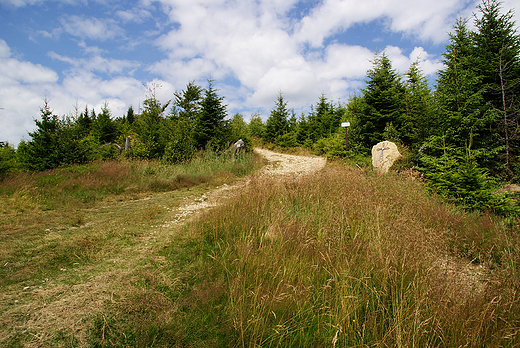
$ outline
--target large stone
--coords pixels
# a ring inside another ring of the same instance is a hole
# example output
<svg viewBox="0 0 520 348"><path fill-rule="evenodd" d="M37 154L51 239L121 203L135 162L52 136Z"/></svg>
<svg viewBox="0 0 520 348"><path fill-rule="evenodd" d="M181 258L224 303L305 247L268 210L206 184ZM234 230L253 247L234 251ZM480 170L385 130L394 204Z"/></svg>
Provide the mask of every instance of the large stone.
<svg viewBox="0 0 520 348"><path fill-rule="evenodd" d="M401 156L395 143L388 141L383 141L373 146L372 151L372 163L375 171L379 174L386 174L392 166L397 159Z"/></svg>

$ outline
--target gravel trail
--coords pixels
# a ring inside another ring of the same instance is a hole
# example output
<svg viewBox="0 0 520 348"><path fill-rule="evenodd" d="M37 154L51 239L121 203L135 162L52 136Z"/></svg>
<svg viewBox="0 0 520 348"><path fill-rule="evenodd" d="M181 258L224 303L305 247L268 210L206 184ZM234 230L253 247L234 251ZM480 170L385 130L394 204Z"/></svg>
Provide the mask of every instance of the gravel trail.
<svg viewBox="0 0 520 348"><path fill-rule="evenodd" d="M269 162L259 173L260 176L286 177L299 177L313 174L322 169L326 163L326 158L317 156L303 156L284 154L271 151L255 147L254 151L266 158ZM179 207L172 221L166 223L164 227L168 227L172 224L182 221L190 217L200 210L216 206L221 200L229 197L237 192L239 188L245 187L251 179L247 178L232 185L224 185L204 194L198 198L192 199L186 205Z"/></svg>

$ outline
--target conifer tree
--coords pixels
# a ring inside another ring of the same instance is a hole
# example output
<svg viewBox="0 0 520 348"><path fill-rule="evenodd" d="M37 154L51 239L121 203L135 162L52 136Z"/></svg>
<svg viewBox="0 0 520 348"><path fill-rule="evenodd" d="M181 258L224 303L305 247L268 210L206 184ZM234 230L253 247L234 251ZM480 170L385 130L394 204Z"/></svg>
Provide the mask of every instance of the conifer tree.
<svg viewBox="0 0 520 348"><path fill-rule="evenodd" d="M135 119L135 114L132 105L130 105L127 111L126 118L126 122L130 125L132 125L134 123Z"/></svg>
<svg viewBox="0 0 520 348"><path fill-rule="evenodd" d="M84 112L81 113L76 121L76 129L78 134L81 138L85 138L86 137L90 134L92 126L92 120L90 117L89 113L88 106L86 106Z"/></svg>
<svg viewBox="0 0 520 348"><path fill-rule="evenodd" d="M32 139L31 139L24 148L23 161L28 168L32 170L40 171L57 167L60 165L57 134L59 126L59 121L50 108L46 98L44 101L44 106L40 108L41 116L41 120L35 120L37 128L34 132L28 132Z"/></svg>
<svg viewBox="0 0 520 348"><path fill-rule="evenodd" d="M262 120L260 114L256 113L251 116L251 119L248 126L249 128L249 132L253 137L262 138L264 137L265 129L265 125Z"/></svg>
<svg viewBox="0 0 520 348"><path fill-rule="evenodd" d="M164 153L166 142L163 136L163 120L163 114L169 103L168 101L164 106L156 99L154 91L143 103L143 111L139 118L139 139L144 146L144 157L151 159L154 158L161 158Z"/></svg>
<svg viewBox="0 0 520 348"><path fill-rule="evenodd" d="M373 62L373 68L367 72L368 81L367 86L363 91L363 97L367 107L364 113L360 115L359 121L360 133L362 137L362 142L365 147L370 148L375 144L383 140L383 134L387 126L393 126L402 136L402 141L408 144L410 140L408 137L409 132L405 128L409 125L405 121L406 115L404 112L404 88L399 75L392 67L391 61L385 53L377 54Z"/></svg>
<svg viewBox="0 0 520 348"><path fill-rule="evenodd" d="M481 77L484 90L484 100L492 109L496 115L489 139L490 146L494 147L503 146L503 150L499 154L500 162L495 170L504 174L510 178L513 174L520 178L520 166L518 162L518 149L519 145L518 126L519 119L518 112L519 103L517 99L520 94L520 38L518 34L511 10L501 15L501 2L494 0L484 0L478 7L480 14L475 16L475 23L477 30L473 37L475 49L475 71ZM516 174L511 170L516 169Z"/></svg>
<svg viewBox="0 0 520 348"><path fill-rule="evenodd" d="M335 119L334 108L332 104L327 101L326 95L322 94L316 106L316 111L309 114L308 120L311 134L308 134L313 141L317 141L318 139L330 136L336 129L339 125Z"/></svg>
<svg viewBox="0 0 520 348"><path fill-rule="evenodd" d="M280 136L287 133L289 129L288 119L289 113L287 106L287 102L284 100L282 92L279 92L277 99L275 103L275 108L271 112L269 117L266 122L265 135L264 139L269 142L274 142Z"/></svg>
<svg viewBox="0 0 520 348"><path fill-rule="evenodd" d="M174 104L180 108L179 117L187 117L191 121L195 121L200 113L201 111L201 103L203 88L195 84L194 81L190 81L187 86L185 90L175 92L174 95L175 97Z"/></svg>
<svg viewBox="0 0 520 348"><path fill-rule="evenodd" d="M411 132L407 136L411 141L411 146L418 149L432 132L436 125L432 121L432 95L427 79L419 68L419 62L415 61L411 65L409 69L406 73L406 90L405 99L407 119L409 123L408 127L404 127Z"/></svg>
<svg viewBox="0 0 520 348"><path fill-rule="evenodd" d="M480 165L489 168L500 149L497 143L493 139L494 133L493 126L496 121L496 113L491 109L484 96L486 88L482 82L483 78L475 69L478 58L475 54L475 49L472 39L472 33L467 29L467 20L459 19L454 27L455 33L450 34L450 42L446 47L446 51L443 55L445 68L438 72L437 90L435 94L436 106L436 118L438 126L437 136L446 136L450 144L462 152L468 147L471 138L474 158Z"/></svg>
<svg viewBox="0 0 520 348"><path fill-rule="evenodd" d="M92 127L92 131L95 137L100 144L105 144L113 142L117 136L117 129L115 124L111 117L111 113L107 102L105 102L102 108L101 112L93 123Z"/></svg>
<svg viewBox="0 0 520 348"><path fill-rule="evenodd" d="M227 114L226 107L223 103L223 97L218 96L217 91L213 86L213 81L208 79L208 86L204 93L204 97L201 102L201 111L195 121L194 128L194 143L197 149L203 149L210 143L217 148L223 148L225 144L228 140L226 132L226 128L227 122L224 120Z"/></svg>

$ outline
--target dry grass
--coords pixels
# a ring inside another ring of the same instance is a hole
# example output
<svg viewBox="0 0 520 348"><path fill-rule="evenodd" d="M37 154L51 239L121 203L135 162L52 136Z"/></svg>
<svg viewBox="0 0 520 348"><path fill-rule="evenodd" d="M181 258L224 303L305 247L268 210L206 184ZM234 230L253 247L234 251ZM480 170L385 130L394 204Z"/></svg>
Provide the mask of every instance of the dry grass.
<svg viewBox="0 0 520 348"><path fill-rule="evenodd" d="M518 332L520 321L518 290L520 283L516 277L520 252L517 232L504 222L490 217L469 216L448 210L438 202L426 196L418 183L391 176L367 176L361 171L329 166L321 175L290 182L256 181L243 196L227 206L209 213L192 231L199 239L201 253L207 254L206 267L212 269L215 284L226 289L224 313L228 327L221 324L225 329L234 331L232 346L359 346L404 347L446 346L453 347L512 346L520 343ZM480 255L477 266L474 254Z"/></svg>

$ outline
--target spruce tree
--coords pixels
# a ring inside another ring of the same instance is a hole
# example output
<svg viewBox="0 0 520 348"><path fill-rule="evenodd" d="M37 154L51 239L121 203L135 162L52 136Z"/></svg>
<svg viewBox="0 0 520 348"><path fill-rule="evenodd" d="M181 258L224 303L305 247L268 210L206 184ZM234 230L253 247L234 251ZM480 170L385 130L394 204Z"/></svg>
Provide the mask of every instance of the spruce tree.
<svg viewBox="0 0 520 348"><path fill-rule="evenodd" d="M288 132L289 128L288 118L289 112L287 108L287 102L284 100L282 92L279 92L277 99L275 103L275 108L271 112L269 117L266 122L265 135L265 140L269 142L275 142L278 137Z"/></svg>
<svg viewBox="0 0 520 348"><path fill-rule="evenodd" d="M412 148L419 148L428 137L436 126L433 122L432 117L432 93L428 85L427 79L419 68L419 62L415 61L411 65L409 69L406 73L406 81L405 85L406 89L405 99L406 109L406 119L409 123L408 127L404 127L410 132L407 136L411 141Z"/></svg>
<svg viewBox="0 0 520 348"><path fill-rule="evenodd" d="M88 107L87 105L84 112L80 113L80 114L76 121L76 130L78 134L81 138L85 138L86 137L90 134L92 126L92 120L90 117Z"/></svg>
<svg viewBox="0 0 520 348"><path fill-rule="evenodd" d="M163 135L164 119L163 114L169 103L168 101L164 106L156 98L153 92L143 103L144 110L143 111L139 118L139 125L138 129L139 139L144 146L144 157L151 159L154 158L161 158L165 152L166 141Z"/></svg>
<svg viewBox="0 0 520 348"><path fill-rule="evenodd" d="M105 102L102 108L101 112L93 123L92 127L92 131L97 141L101 144L105 144L113 142L117 136L117 129L115 124L111 117L111 113L107 102Z"/></svg>
<svg viewBox="0 0 520 348"><path fill-rule="evenodd" d="M403 138L394 140L400 140L407 144L411 141L408 137L409 131L405 129L408 125L404 111L404 88L399 75L392 67L391 61L385 53L377 54L373 62L373 68L367 72L368 79L366 88L362 90L365 103L367 107L364 113L360 115L359 122L362 143L366 148L370 148L377 143L384 140L384 130L389 126L394 127Z"/></svg>
<svg viewBox="0 0 520 348"><path fill-rule="evenodd" d="M130 105L127 111L126 118L126 122L130 125L132 125L133 124L135 120L135 116L134 111L132 105Z"/></svg>
<svg viewBox="0 0 520 348"><path fill-rule="evenodd" d="M314 142L321 138L327 137L334 133L336 129L339 125L336 119L334 112L334 108L332 104L327 101L326 95L322 94L316 106L316 111L310 114L308 120L310 127L310 137Z"/></svg>
<svg viewBox="0 0 520 348"><path fill-rule="evenodd" d="M262 120L260 114L256 113L251 116L248 127L249 128L249 132L253 137L262 138L264 137L265 129L265 125Z"/></svg>
<svg viewBox="0 0 520 348"><path fill-rule="evenodd" d="M193 80L187 85L185 90L175 92L174 95L175 96L174 105L179 107L181 109L179 113L179 117L187 117L191 121L195 121L200 113L201 111L201 103L203 88L195 84Z"/></svg>
<svg viewBox="0 0 520 348"><path fill-rule="evenodd" d="M227 114L226 106L223 102L223 97L218 96L217 91L213 86L213 81L208 79L208 86L204 93L204 97L201 102L201 111L195 121L193 137L194 137L194 142L197 149L203 149L210 143L216 148L223 148L228 140L226 129L227 122L224 120Z"/></svg>
<svg viewBox="0 0 520 348"><path fill-rule="evenodd" d="M475 15L475 23L477 30L473 37L476 57L475 64L476 73L481 77L484 90L484 100L492 109L496 115L489 137L490 147L503 147L499 154L500 164L499 162L494 170L510 178L515 175L520 178L520 165L518 161L518 149L519 145L518 128L519 117L518 112L519 104L517 100L520 93L520 38L518 34L511 10L501 15L501 2L494 0L484 0L478 7L480 15Z"/></svg>
<svg viewBox="0 0 520 348"><path fill-rule="evenodd" d="M495 134L494 126L498 115L485 100L486 88L482 77L475 68L478 60L472 38L472 33L467 29L467 20L459 19L454 27L455 33L450 34L450 42L446 47L446 51L443 55L445 68L438 73L437 89L435 94L438 129L437 135L446 136L450 144L462 151L467 148L471 138L474 158L480 166L490 168L494 166L496 156L500 150L500 145L494 140Z"/></svg>
<svg viewBox="0 0 520 348"><path fill-rule="evenodd" d="M46 98L44 101L44 106L40 108L41 116L41 120L35 120L37 128L34 132L28 132L32 139L28 142L26 148L25 146L22 160L29 169L39 171L58 167L60 165L58 139L57 135L59 126L59 121L50 108Z"/></svg>

